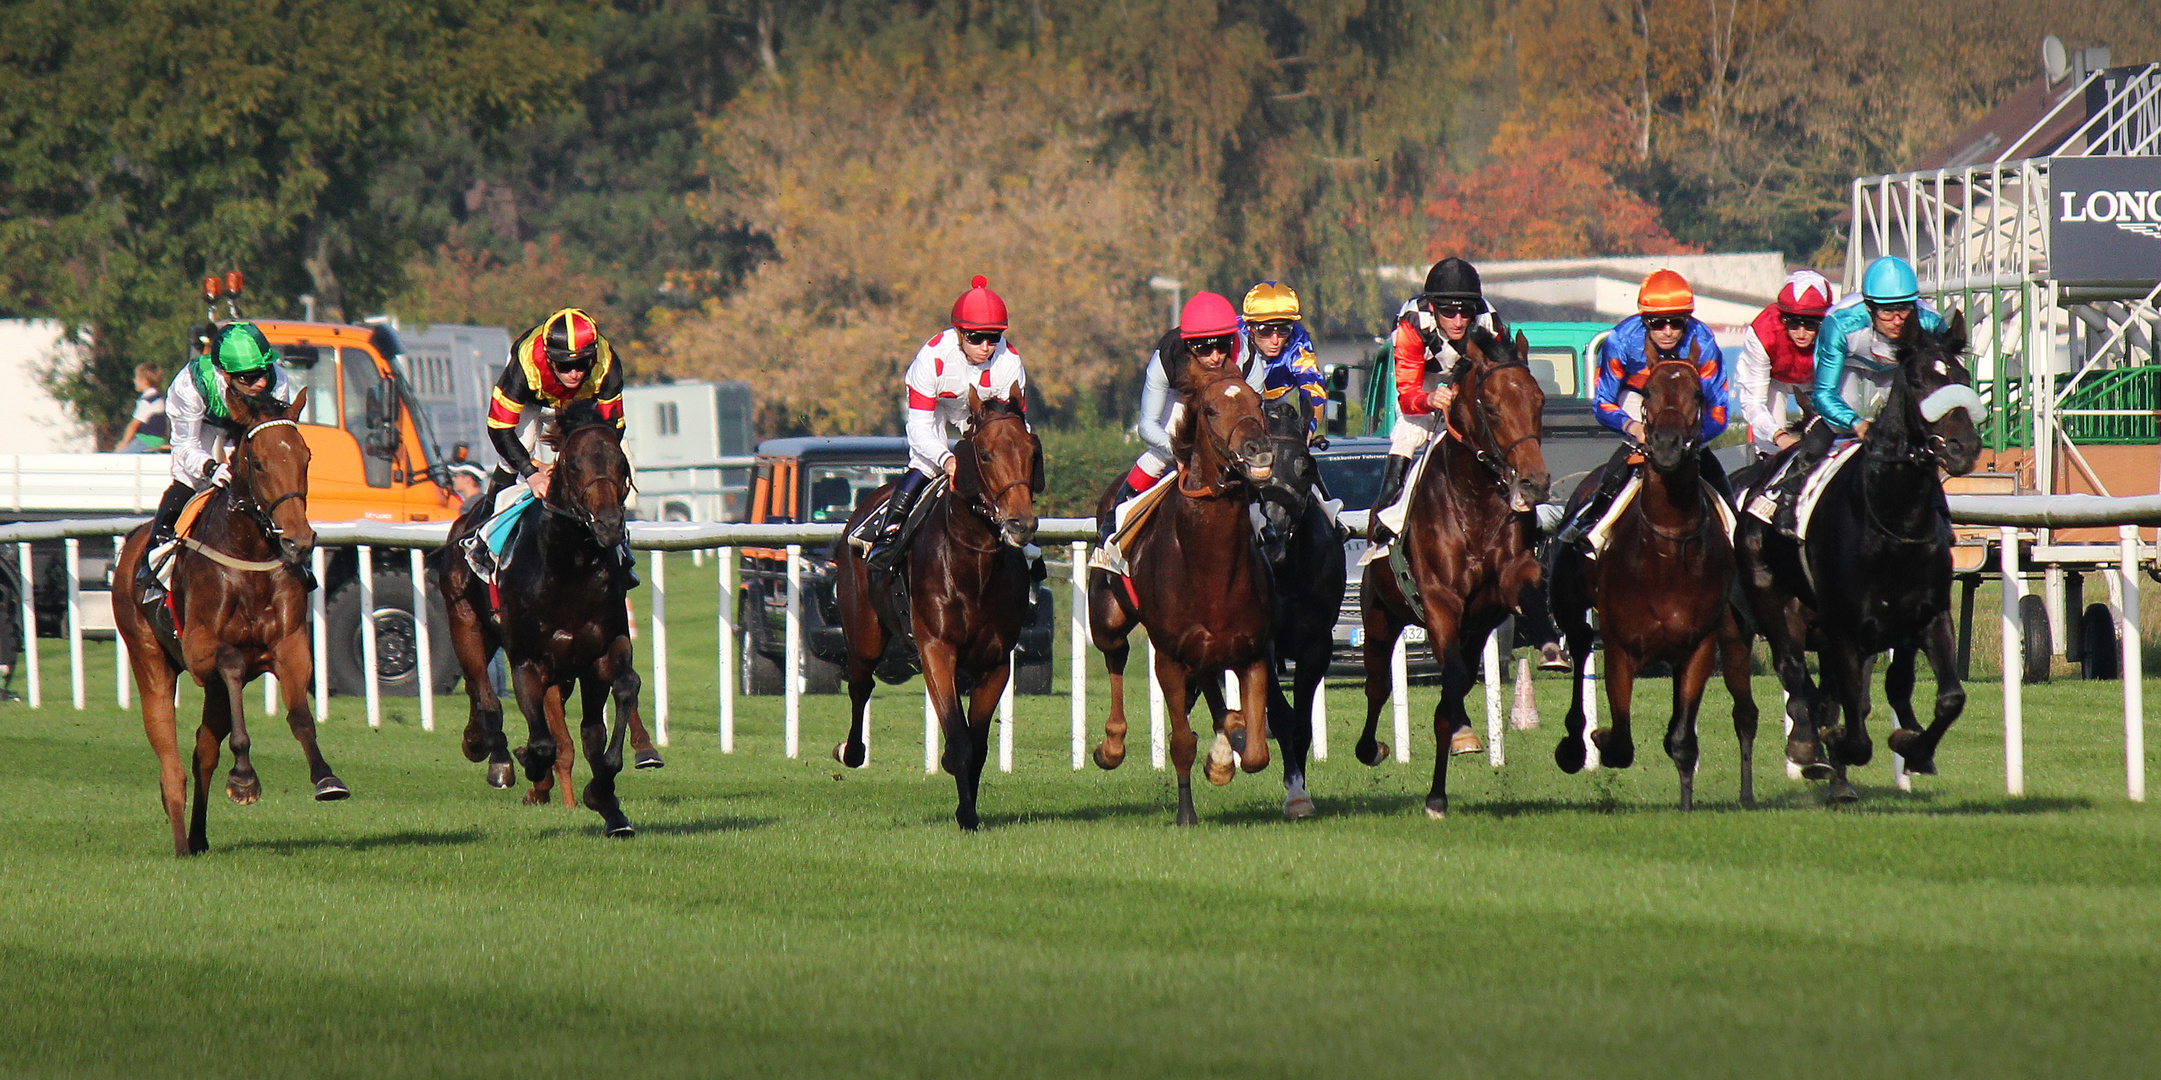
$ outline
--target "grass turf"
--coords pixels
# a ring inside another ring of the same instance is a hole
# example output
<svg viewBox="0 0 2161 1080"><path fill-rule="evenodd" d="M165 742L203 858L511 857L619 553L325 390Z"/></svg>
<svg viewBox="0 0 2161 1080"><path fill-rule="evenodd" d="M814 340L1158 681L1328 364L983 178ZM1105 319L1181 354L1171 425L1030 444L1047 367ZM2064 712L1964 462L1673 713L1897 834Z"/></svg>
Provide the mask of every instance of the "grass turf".
<svg viewBox="0 0 2161 1080"><path fill-rule="evenodd" d="M983 835L953 829L951 780L922 775L918 691L880 688L870 769L846 773L823 756L842 728L840 699L808 698L802 761L780 757L778 702L745 700L738 753L719 755L710 730L711 598L678 584L671 598L675 729L666 770L626 775L622 789L639 838L607 843L590 811L521 807L456 753L463 700L443 700L442 731L421 733L406 700L370 731L355 700L334 700L323 744L355 798L312 804L297 748L278 723L254 722L265 803L211 806L209 856L173 860L136 714L67 708L64 660L47 651L45 709L0 709L0 773L11 796L0 840L0 1072L12 1075L453 1076L537 1075L1174 1076L2142 1076L2156 1071L2161 879L2155 811L2124 802L2117 686L2061 682L2028 690L2028 797L2003 796L1997 685L1982 682L1938 759L1944 774L1897 794L1882 763L1856 773L1865 802L1827 810L1780 769L1776 734L1758 740L1760 810L1738 810L1723 688L1707 696L1698 813L1674 813L1675 775L1658 748L1664 680L1639 686L1637 768L1565 778L1550 765L1563 683L1542 683L1545 728L1511 735L1508 767L1458 759L1447 822L1425 820L1431 690L1415 692L1414 762L1367 770L1349 758L1354 691L1333 695L1334 756L1311 773L1322 817L1286 826L1273 774L1197 792L1202 828L1173 830L1170 775L1149 770L1144 739L1117 773L1069 770L1065 698L1021 698L1016 773L986 779ZM111 653L92 647L92 701L111 702Z"/></svg>

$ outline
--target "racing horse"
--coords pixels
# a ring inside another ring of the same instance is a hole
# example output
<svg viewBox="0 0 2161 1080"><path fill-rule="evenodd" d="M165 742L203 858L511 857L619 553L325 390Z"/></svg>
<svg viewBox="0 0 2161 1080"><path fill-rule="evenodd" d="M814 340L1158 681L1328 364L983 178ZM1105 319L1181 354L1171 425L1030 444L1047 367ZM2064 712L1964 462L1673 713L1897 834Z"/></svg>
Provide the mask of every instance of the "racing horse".
<svg viewBox="0 0 2161 1080"><path fill-rule="evenodd" d="M954 448L955 469L947 490L928 507L906 556L907 617L928 694L945 736L941 764L957 783L956 823L966 832L979 829L978 792L989 749L990 724L1011 673L1011 656L1029 612L1033 582L1025 552L1036 532L1034 497L1045 485L1043 450L1019 403L998 399L984 401L970 388L967 430ZM835 548L836 599L846 641L851 723L847 738L834 748L835 759L854 769L865 762L864 721L877 670L893 641L873 601L872 589L892 586L886 574L873 575L862 554L847 540L871 513L883 513L883 498L872 498L858 508ZM961 694L968 694L968 710L962 712Z"/></svg>
<svg viewBox="0 0 2161 1080"><path fill-rule="evenodd" d="M640 679L634 667L624 583L618 572L616 553L627 537L623 506L632 482L619 431L590 400L579 400L557 413L543 437L558 453L541 510L514 528L493 587L471 570L454 535L436 557L437 584L447 602L452 645L464 675L471 710L461 745L469 761L489 761L489 784L508 788L514 775L500 703L485 668L498 647L505 652L517 701L528 723L528 742L521 757L528 778L540 792L558 758L557 731L567 733L564 702L574 684L584 683L581 735L592 776L583 793L585 805L601 815L608 837L632 837L636 829L623 813L615 789L626 729L637 722ZM616 722L611 735L599 704L612 694Z"/></svg>
<svg viewBox="0 0 2161 1080"><path fill-rule="evenodd" d="M1887 648L1892 654L1884 688L1899 724L1888 740L1910 774L1935 774L1934 754L1943 736L1961 714L1966 696L1956 666L1950 599L1950 518L1938 470L1957 476L1973 470L1981 445L1976 420L1983 408L1962 358L1968 342L1963 314L1954 310L1942 332L1929 332L1910 319L1896 346L1897 369L1859 451L1825 486L1800 543L1749 515L1742 515L1738 539L1743 592L1771 651L1792 720L1786 755L1812 779L1830 779L1833 801L1856 800L1846 769L1868 764L1874 751L1865 727L1873 659ZM1912 709L1916 651L1925 651L1938 683L1932 723L1923 729ZM1811 684L1804 651L1819 655L1822 686Z"/></svg>
<svg viewBox="0 0 2161 1080"><path fill-rule="evenodd" d="M1133 628L1144 625L1156 647L1155 673L1169 708L1171 757L1177 773L1178 825L1197 825L1190 780L1198 743L1188 720L1192 702L1227 670L1238 673L1242 712L1219 715L1206 773L1213 784L1229 783L1235 763L1251 773L1265 769L1271 760L1264 730L1254 722L1270 699L1274 596L1270 571L1253 535L1250 506L1272 474L1274 454L1259 395L1234 367L1209 374L1186 362L1171 376L1186 405L1170 434L1178 469L1173 487L1136 531L1125 556L1131 573L1119 576L1097 567L1089 572L1089 612L1093 642L1104 652L1111 681L1111 712L1093 756L1099 768L1116 769L1125 756L1124 674ZM1099 499L1098 515L1112 514L1115 484Z"/></svg>
<svg viewBox="0 0 2161 1080"><path fill-rule="evenodd" d="M1664 745L1680 776L1680 810L1691 810L1698 751L1696 716L1713 667L1720 666L1734 703L1733 722L1740 749L1740 801L1746 806L1754 802L1752 757L1758 717L1749 682L1749 636L1743 634L1733 598L1735 557L1716 494L1700 476L1702 415L1705 403L1694 347L1687 359L1662 360L1650 365L1644 389L1645 468L1630 506L1616 519L1604 550L1594 559L1571 546L1556 553L1549 588L1555 614L1579 671L1592 648L1591 610L1598 614L1597 637L1602 640L1612 727L1591 733L1602 763L1618 769L1632 765L1635 750L1629 726L1633 680L1645 664L1663 661L1673 664L1673 707ZM1575 774L1585 766L1583 680L1570 680L1575 691L1555 760L1564 773ZM1595 488L1599 477L1595 471L1577 491L1573 513Z"/></svg>
<svg viewBox="0 0 2161 1080"><path fill-rule="evenodd" d="M1274 454L1270 478L1259 490L1264 524L1263 549L1277 596L1273 614L1273 659L1266 716L1269 731L1277 737L1284 758L1285 818L1295 820L1311 816L1316 810L1305 786L1306 764L1312 741L1312 704L1332 660L1334 626L1341 608L1347 574L1342 536L1320 502L1325 493L1307 440L1307 414L1293 392L1263 407ZM1292 692L1286 698L1279 672L1287 666L1292 676ZM1203 685L1213 706L1221 692L1212 680Z"/></svg>
<svg viewBox="0 0 2161 1080"><path fill-rule="evenodd" d="M1549 476L1540 451L1543 392L1524 358L1528 345L1520 333L1511 343L1503 325L1498 333L1473 326L1450 382L1458 389L1447 416L1448 430L1429 450L1407 505L1406 526L1389 555L1365 564L1361 596L1368 713L1356 750L1359 761L1375 767L1389 756L1390 746L1376 739L1376 724L1392 690L1390 664L1395 641L1407 625L1422 625L1442 673L1443 695L1433 714L1438 749L1425 812L1435 820L1445 817L1447 765L1452 753L1477 748L1463 701L1473 681L1474 664L1486 638L1512 613L1538 624L1548 618L1541 566L1533 551L1538 531L1533 511L1549 489Z"/></svg>
<svg viewBox="0 0 2161 1080"><path fill-rule="evenodd" d="M228 741L235 757L226 784L226 796L243 806L260 800L262 787L251 760L242 689L262 673L276 675L292 733L304 751L317 801L341 800L350 794L320 753L308 692L314 676L306 598L314 585L305 567L316 540L307 516L307 469L311 455L296 422L306 407L306 388L289 405L266 396L251 398L228 392L227 406L240 433L229 454L230 481L207 501L172 559L170 636L158 627L160 602L114 604L114 615L141 697L145 731L161 765L160 788L178 856L207 851L207 796L223 742ZM176 734L176 689L183 669L205 690L194 756L195 793L192 817L183 825L186 791ZM148 542L148 525L128 535L113 580L132 583Z"/></svg>

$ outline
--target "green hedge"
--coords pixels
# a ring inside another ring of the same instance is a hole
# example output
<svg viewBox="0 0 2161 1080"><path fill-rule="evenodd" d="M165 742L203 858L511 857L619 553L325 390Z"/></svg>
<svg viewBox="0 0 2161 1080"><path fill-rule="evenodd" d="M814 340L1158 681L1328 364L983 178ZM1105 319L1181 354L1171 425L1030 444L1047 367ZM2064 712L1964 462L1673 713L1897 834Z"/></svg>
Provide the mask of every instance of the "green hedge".
<svg viewBox="0 0 2161 1080"><path fill-rule="evenodd" d="M1037 500L1038 514L1047 517L1092 517L1097 500L1119 474L1130 468L1144 447L1121 426L1104 424L1063 430L1046 428L1037 431L1044 445L1047 489Z"/></svg>

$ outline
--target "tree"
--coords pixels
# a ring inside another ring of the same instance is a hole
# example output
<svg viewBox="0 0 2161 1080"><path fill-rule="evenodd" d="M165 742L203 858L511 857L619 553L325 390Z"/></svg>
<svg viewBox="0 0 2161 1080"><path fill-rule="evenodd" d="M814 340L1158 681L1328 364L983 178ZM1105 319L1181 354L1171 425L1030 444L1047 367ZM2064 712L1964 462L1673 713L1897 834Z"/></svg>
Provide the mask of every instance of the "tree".
<svg viewBox="0 0 2161 1080"><path fill-rule="evenodd" d="M375 303L393 287L408 240L367 213L371 181L385 159L401 150L421 114L499 123L565 104L561 78L583 76L588 61L576 40L579 18L569 4L466 0L414 5L390 0L18 0L4 6L9 33L0 37L0 254L11 267L0 301L11 310L57 317L91 343L83 365L54 372L54 390L104 436L124 420L134 364L176 362L193 307L190 283L207 271L238 267L248 271L256 310L290 308L294 297L310 292L325 315L341 319L348 305Z"/></svg>

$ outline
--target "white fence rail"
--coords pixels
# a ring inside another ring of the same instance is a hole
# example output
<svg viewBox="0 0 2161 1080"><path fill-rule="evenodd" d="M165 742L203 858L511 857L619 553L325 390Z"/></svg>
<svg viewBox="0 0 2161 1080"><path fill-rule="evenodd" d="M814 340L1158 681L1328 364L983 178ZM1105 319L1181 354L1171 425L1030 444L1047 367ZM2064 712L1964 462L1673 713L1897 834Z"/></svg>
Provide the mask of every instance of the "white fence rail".
<svg viewBox="0 0 2161 1080"><path fill-rule="evenodd" d="M2119 543L2095 546L2092 561L2107 564L2110 604L2119 630L2127 797L2138 802L2145 798L2143 699L2139 607L2144 549L2137 527L2161 525L2161 496L2114 498L2090 496L1951 496L1952 517L1961 525L1998 525L2002 582L2004 731L2006 790L2016 796L2024 793L2024 750L2018 602L2024 591L2018 529L2115 525ZM654 553L648 568L652 641L648 653L656 742L667 746L671 716L664 552L712 552L718 565L717 737L723 753L735 750L736 690L743 662L733 606L741 546L782 547L788 558L787 669L799 673L803 651L800 590L804 545L827 545L840 536L841 525L681 523L636 522L630 528L632 547ZM74 557L82 537L121 537L146 519L132 517L31 522L0 526L0 544L15 542L21 579L33 583L31 542L65 540L68 548L67 617L72 705L86 708L82 643L82 595ZM1096 530L1092 518L1048 518L1039 522L1039 542L1068 542L1074 571L1070 605L1071 768L1083 769L1086 759L1088 716L1085 664L1088 641L1085 588L1081 571ZM420 552L444 543L449 523L401 524L346 522L318 524L313 570L322 579L327 546L356 547L364 597L372 593L375 547L407 549L417 605L427 597ZM43 704L32 587L20 596L28 704ZM424 614L414 620L419 669L419 708L423 730L434 729L434 703L428 664L434 648ZM311 595L318 714L328 711L326 627L323 593ZM1408 761L1410 734L1403 646L1399 640L1394 670L1396 758ZM381 722L372 619L362 619L365 712L371 727ZM788 757L800 754L802 677L784 678L784 746ZM1148 666L1153 764L1162 769L1162 701L1154 680L1151 650ZM1013 711L1010 685L1001 709L1000 768L1011 771ZM938 728L925 702L925 772L936 771ZM1316 752L1325 761L1326 685L1314 704ZM128 699L122 643L117 697L124 707ZM1485 673L1489 697L1498 693L1490 649ZM1489 703L1489 736L1498 736L1497 698Z"/></svg>

